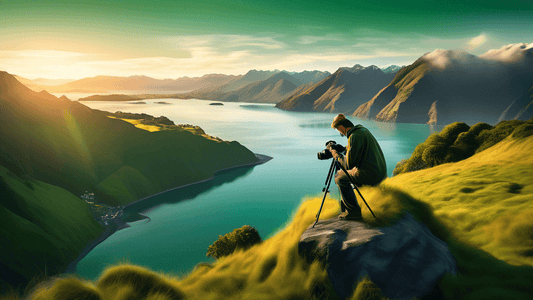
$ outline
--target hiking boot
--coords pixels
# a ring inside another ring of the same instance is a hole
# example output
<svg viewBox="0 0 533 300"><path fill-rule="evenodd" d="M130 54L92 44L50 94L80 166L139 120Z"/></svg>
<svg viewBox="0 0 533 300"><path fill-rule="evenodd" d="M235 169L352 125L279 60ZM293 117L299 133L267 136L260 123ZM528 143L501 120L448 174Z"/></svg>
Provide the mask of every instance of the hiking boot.
<svg viewBox="0 0 533 300"><path fill-rule="evenodd" d="M342 220L357 221L362 221L363 219L361 213L351 212L345 211L340 214L339 214L338 218Z"/></svg>

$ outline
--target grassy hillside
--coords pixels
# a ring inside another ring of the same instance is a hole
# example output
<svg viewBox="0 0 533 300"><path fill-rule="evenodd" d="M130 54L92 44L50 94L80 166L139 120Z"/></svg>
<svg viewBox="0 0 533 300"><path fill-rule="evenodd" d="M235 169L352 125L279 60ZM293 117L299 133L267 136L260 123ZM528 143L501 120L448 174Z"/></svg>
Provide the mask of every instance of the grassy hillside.
<svg viewBox="0 0 533 300"><path fill-rule="evenodd" d="M162 117L134 120L140 128L123 120L109 118L106 113L88 108L80 103L71 101L64 97L57 98L45 92L36 93L27 88L6 72L0 72L0 210L0 231L2 235L0 266L0 291L5 290L6 284L16 287L27 284L35 275L54 275L64 270L67 264L76 258L89 242L101 235L104 230L93 218L88 205L78 197L87 192L94 192L98 201L113 206L120 206L168 189L210 178L216 171L233 166L257 162L257 157L237 142L229 142L208 136L200 129L185 125L181 126L165 124L172 121ZM154 133L144 129L157 129Z"/></svg>
<svg viewBox="0 0 533 300"><path fill-rule="evenodd" d="M77 257L81 250L86 246L87 242L93 240L103 232L103 228L93 219L87 204L78 197L60 188L33 179L22 179L5 168L0 166L0 236L2 237L0 263L2 275L0 285L8 284L15 287L19 284L30 281L34 276L53 275L65 268L65 264Z"/></svg>
<svg viewBox="0 0 533 300"><path fill-rule="evenodd" d="M533 171L533 155L533 137L517 139L510 136L503 141L465 160L455 163L448 163L428 169L402 174L389 179L385 183L408 192L418 199L422 199L433 207L435 213L444 224L473 245L490 253L498 258L513 264L527 264L533 266Z"/></svg>
<svg viewBox="0 0 533 300"><path fill-rule="evenodd" d="M509 137L501 142L463 161L445 164L432 168L403 174L387 179L378 187L363 187L361 191L377 216L383 221L379 224L360 200L365 222L377 226L386 226L408 211L427 226L438 237L447 242L458 264L458 276L445 275L438 285L445 299L530 299L533 295L533 250L533 207L533 156L533 137L517 138ZM96 299L118 299L146 297L152 299L336 299L328 281L324 267L316 262L309 264L297 255L297 244L300 236L313 221L322 197L318 196L304 201L285 228L272 237L246 251L239 251L216 261L213 265L201 264L186 277L178 277L127 264L109 267L95 283L76 279L61 279L36 291L32 299L59 299L68 295L92 295ZM382 299L378 288L367 279L362 279L355 288L351 299ZM338 200L327 198L321 218L333 218L339 211Z"/></svg>
<svg viewBox="0 0 533 300"><path fill-rule="evenodd" d="M125 204L164 190L210 178L218 170L237 165L257 162L255 155L237 142L229 142L193 133L183 128L174 128L153 132L141 129L125 121L108 118L106 114L89 108L80 103L63 98L59 99L45 92L35 93L21 84L11 75L1 71L0 76L0 103L2 107L0 114L0 138L8 142L0 144L0 164L17 174L31 177L63 188L79 196L87 190L93 191L98 194L100 200L112 205ZM154 129L152 126L143 129Z"/></svg>

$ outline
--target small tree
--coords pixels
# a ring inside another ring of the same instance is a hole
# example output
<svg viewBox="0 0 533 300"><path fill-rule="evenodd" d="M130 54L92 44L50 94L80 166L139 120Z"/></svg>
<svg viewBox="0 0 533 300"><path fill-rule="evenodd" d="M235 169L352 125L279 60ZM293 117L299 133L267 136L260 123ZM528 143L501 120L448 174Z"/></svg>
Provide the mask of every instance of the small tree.
<svg viewBox="0 0 533 300"><path fill-rule="evenodd" d="M247 225L243 226L243 227L235 229L231 232L226 234L223 236L219 235L219 239L209 246L206 256L209 257L213 257L217 259L224 256L228 256L238 249L246 250L256 244L260 243L262 240L258 232L254 227Z"/></svg>

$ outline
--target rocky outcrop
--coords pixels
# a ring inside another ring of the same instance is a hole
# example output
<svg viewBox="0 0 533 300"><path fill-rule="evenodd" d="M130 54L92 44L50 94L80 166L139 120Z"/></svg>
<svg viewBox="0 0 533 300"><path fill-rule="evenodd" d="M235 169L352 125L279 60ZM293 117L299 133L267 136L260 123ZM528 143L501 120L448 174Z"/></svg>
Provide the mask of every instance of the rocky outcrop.
<svg viewBox="0 0 533 300"><path fill-rule="evenodd" d="M428 230L426 226L416 221L412 215L406 213L403 218L393 225L388 227L378 228L372 227L362 222L340 220L336 218L327 220L321 220L314 228L310 226L301 237L298 248L300 254L310 260L318 259L325 263L331 283L338 296L342 299L349 297L358 281L366 276L381 289L384 296L393 299L405 299L420 298L432 292L440 278L446 273L456 274L456 263L448 248L446 243L436 237Z"/></svg>

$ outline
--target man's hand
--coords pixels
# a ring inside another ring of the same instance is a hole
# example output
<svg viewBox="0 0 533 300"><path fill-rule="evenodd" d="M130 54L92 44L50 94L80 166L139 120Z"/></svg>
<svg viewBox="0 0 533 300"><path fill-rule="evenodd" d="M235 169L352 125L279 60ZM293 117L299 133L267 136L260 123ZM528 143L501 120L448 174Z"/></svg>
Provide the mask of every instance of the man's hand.
<svg viewBox="0 0 533 300"><path fill-rule="evenodd" d="M357 167L355 167L349 170L347 170L348 174L352 177L356 177L357 176L359 172Z"/></svg>
<svg viewBox="0 0 533 300"><path fill-rule="evenodd" d="M342 153L340 153L345 151L345 147L344 147L341 145L331 141L327 143L326 142L327 149L331 152L334 159L337 160L342 159L343 157Z"/></svg>

